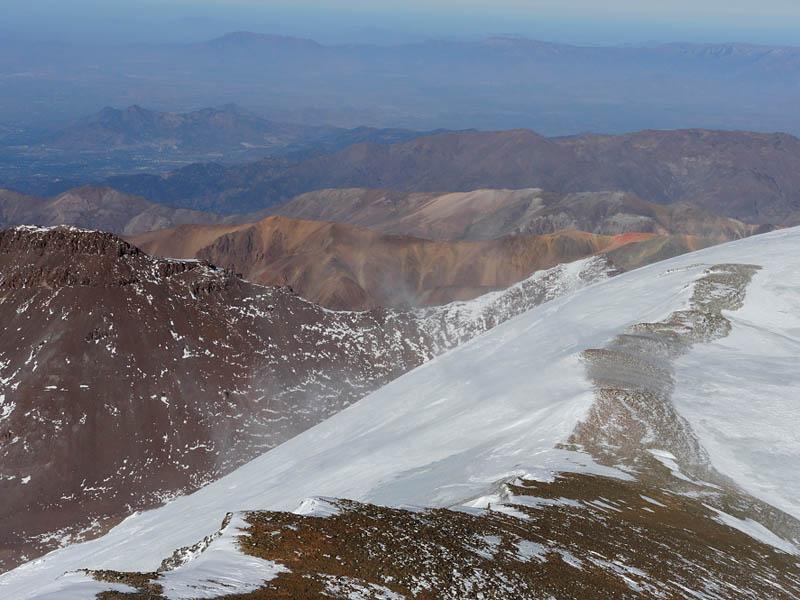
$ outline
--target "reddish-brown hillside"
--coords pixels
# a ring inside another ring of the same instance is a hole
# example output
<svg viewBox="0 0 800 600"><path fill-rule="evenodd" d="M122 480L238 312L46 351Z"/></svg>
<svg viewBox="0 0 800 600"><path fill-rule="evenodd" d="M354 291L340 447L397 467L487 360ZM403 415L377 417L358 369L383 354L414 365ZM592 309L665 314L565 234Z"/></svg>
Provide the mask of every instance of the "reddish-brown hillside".
<svg viewBox="0 0 800 600"><path fill-rule="evenodd" d="M289 286L309 300L337 309L365 309L379 306L430 305L474 298L486 292L505 288L529 276L534 272L595 254L619 245L613 237L573 231L537 236L510 236L494 240L471 242L432 241L408 236L390 235L342 224L290 219L275 216L246 226L186 226L135 237L131 241L151 253L180 258L200 258L233 270L251 281L264 284Z"/></svg>
<svg viewBox="0 0 800 600"><path fill-rule="evenodd" d="M481 189L468 192L441 193L420 193L358 188L320 190L307 193L273 209L274 213L294 218L331 221L365 227L388 233L411 235L430 239L467 240L491 239L510 234L546 234L571 229L606 235L634 232L695 235L725 241L747 236L762 229L733 219L719 216L688 204L660 205L644 201L636 195L622 192L592 192L565 194L546 192L540 189Z"/></svg>
<svg viewBox="0 0 800 600"><path fill-rule="evenodd" d="M663 214L641 230L609 235L567 229L539 235L507 235L499 238L473 241L438 241L403 235L388 234L339 223L302 220L273 216L251 224L234 226L185 226L131 237L132 242L151 254L177 258L199 258L233 270L255 283L289 286L304 298L334 309L359 310L379 307L427 306L474 298L487 292L506 288L538 271L601 253L610 253L618 267L625 270L748 234L754 229L730 219L720 219L721 225L686 224L675 228L693 230L712 235L673 235L668 228L678 221L668 209L657 207ZM428 222L429 227L447 232L449 225L463 231L465 220L450 219L451 212L445 212L441 219Z"/></svg>

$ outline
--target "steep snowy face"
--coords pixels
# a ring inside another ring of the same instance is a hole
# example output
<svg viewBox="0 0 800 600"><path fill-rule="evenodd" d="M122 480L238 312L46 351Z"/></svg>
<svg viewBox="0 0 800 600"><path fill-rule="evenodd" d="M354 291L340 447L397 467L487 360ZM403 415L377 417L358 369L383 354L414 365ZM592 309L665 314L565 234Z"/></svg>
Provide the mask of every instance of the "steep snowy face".
<svg viewBox="0 0 800 600"><path fill-rule="evenodd" d="M353 313L329 311L307 302L285 289L255 286L207 263L155 259L111 234L66 228L21 227L0 233L0 508L0 571L69 542L94 537L134 511L157 505L178 494L191 492L321 421L426 360L536 304L609 275L609 267L599 258L535 275L521 287L471 303L461 303L422 313L389 311Z"/></svg>
<svg viewBox="0 0 800 600"><path fill-rule="evenodd" d="M731 334L710 344L697 346L676 363L674 402L679 413L687 419L717 469L754 496L800 519L800 367L800 271L796 257L789 252L781 258L777 257L755 275L742 309L725 314L731 325Z"/></svg>
<svg viewBox="0 0 800 600"><path fill-rule="evenodd" d="M175 551L217 531L229 511L291 510L311 496L348 498L373 505L349 506L356 523L375 524L359 547L366 547L388 531L402 532L410 511L382 514L374 505L408 505L492 509L468 524L444 510L431 525L432 530L472 532L483 537L472 545L487 556L505 556L510 543L531 560L540 555L553 568L542 575L557 579L567 568L601 570L621 581L617 597L685 595L714 598L762 597L793 598L800 594L800 569L796 557L800 533L790 500L782 507L762 491L776 479L748 480L749 454L732 467L723 460L726 438L705 433L697 424L724 424L728 416L713 422L701 405L683 396L683 373L715 369L708 377L733 377L743 364L719 354L741 329L760 331L766 347L743 356L760 357L760 382L779 382L793 351L796 331L792 315L776 316L762 307L792 308L799 292L787 270L800 270L800 228L752 238L668 261L592 285L533 309L408 373L334 416L195 493L131 517L98 540L67 547L0 577L0 588L18 598L35 597L41 585L79 568L150 572ZM289 544L276 550L270 524L282 518L268 515L249 519L254 529L240 547L290 569L291 556L317 556L313 532L326 529L312 513L280 527ZM785 459L796 454L799 444L780 430L762 449L785 481L798 468ZM757 431L766 431L776 417L738 410L729 388L716 386L706 401L740 411ZM771 396L778 413L792 416L795 396ZM411 535L408 552L427 549L427 538ZM474 565L452 548L457 565L474 574ZM449 535L434 538L438 545L452 546ZM344 539L338 526L331 526L331 539ZM735 390L746 398L756 383ZM277 585L291 576L280 573L269 585ZM621 540L621 547L602 546L604 540ZM653 589L643 587L650 577L659 584ZM594 592L613 593L600 582ZM124 585L127 579L114 576L112 585ZM333 544L333 556L349 547ZM700 418L686 408L700 406ZM334 512L327 517L344 526ZM380 579L394 594L392 582ZM691 551L691 563L680 562ZM695 538L714 541L697 545Z"/></svg>

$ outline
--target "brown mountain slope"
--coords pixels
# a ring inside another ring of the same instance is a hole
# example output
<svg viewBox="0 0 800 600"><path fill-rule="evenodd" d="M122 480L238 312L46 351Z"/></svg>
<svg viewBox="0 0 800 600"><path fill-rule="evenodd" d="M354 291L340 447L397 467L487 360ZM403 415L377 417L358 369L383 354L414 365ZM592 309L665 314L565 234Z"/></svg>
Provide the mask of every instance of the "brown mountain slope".
<svg viewBox="0 0 800 600"><path fill-rule="evenodd" d="M87 186L70 190L50 199L27 196L6 190L0 190L0 228L22 224L44 226L67 225L108 231L130 235L159 228L172 227L186 223L208 223L223 222L223 217L210 213L155 204L142 198L125 194L109 188Z"/></svg>
<svg viewBox="0 0 800 600"><path fill-rule="evenodd" d="M110 186L168 204L226 212L257 211L314 189L363 187L422 192L465 191L486 188L540 188L564 194L591 191L620 190L660 204L689 203L714 213L760 224L781 224L800 215L800 139L784 134L697 130L649 131L617 136L592 135L567 138L547 138L523 129L498 132L454 132L431 135L392 145L358 144L335 153L293 163L271 160L229 167L214 165L192 165L163 177L149 174L110 178Z"/></svg>
<svg viewBox="0 0 800 600"><path fill-rule="evenodd" d="M172 228L151 230L137 235L128 236L129 241L152 255L170 258L183 259L195 258L201 250L224 235L235 233L252 226L252 224L232 225L195 225L187 224Z"/></svg>
<svg viewBox="0 0 800 600"><path fill-rule="evenodd" d="M386 234L341 224L290 219L273 215L249 226L227 227L186 226L132 237L131 241L148 252L178 258L200 258L233 270L251 281L264 284L290 286L305 298L335 309L362 309L380 306L422 306L471 299L487 292L508 287L537 271L606 251L618 245L616 237L569 231L539 236L511 236L493 240L470 242L446 242Z"/></svg>
<svg viewBox="0 0 800 600"><path fill-rule="evenodd" d="M742 238L762 229L733 219L714 215L704 210L682 203L664 206L647 202L632 194L621 192L592 192L568 194L549 193L539 189L491 190L487 189L444 194L404 192L358 188L321 190L304 194L274 209L274 213L295 218L332 221L367 227L388 233L404 234L432 239L473 240L491 239L510 234L547 234L566 229L580 230L605 235L615 235L628 232L677 233L726 240Z"/></svg>
<svg viewBox="0 0 800 600"><path fill-rule="evenodd" d="M177 494L192 491L323 420L420 363L537 304L611 274L607 262L597 257L584 262L580 271L554 269L472 306L458 305L416 312L378 310L358 313L332 312L303 300L287 289L254 285L204 262L155 259L111 234L62 227L47 229L22 227L0 232L0 523L0 571L71 541L94 537L134 511L156 505Z"/></svg>
<svg viewBox="0 0 800 600"><path fill-rule="evenodd" d="M588 191L624 190L656 203L688 202L716 213L758 223L780 223L800 210L800 139L788 135L698 130L646 131L620 136L582 136L571 138L545 138L525 129L495 133L487 132L444 133L390 146L360 145L304 165L304 171L325 173L337 183L328 187L343 187L350 182L373 180L369 186L413 191L466 190L488 187L537 187L564 193Z"/></svg>

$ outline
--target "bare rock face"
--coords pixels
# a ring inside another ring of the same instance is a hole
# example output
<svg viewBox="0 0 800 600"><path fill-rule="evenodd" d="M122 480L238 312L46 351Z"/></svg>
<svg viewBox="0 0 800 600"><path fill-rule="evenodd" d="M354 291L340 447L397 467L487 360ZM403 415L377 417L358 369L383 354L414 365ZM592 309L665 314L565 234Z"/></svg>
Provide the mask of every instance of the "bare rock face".
<svg viewBox="0 0 800 600"><path fill-rule="evenodd" d="M418 311L333 312L301 299L288 288L262 287L202 261L156 259L112 234L63 227L51 228L20 227L0 233L0 498L0 567L4 570L64 544L97 536L133 512L196 489L314 425L428 359L544 301L613 273L604 259L591 258L575 266L544 271L509 289L474 301Z"/></svg>

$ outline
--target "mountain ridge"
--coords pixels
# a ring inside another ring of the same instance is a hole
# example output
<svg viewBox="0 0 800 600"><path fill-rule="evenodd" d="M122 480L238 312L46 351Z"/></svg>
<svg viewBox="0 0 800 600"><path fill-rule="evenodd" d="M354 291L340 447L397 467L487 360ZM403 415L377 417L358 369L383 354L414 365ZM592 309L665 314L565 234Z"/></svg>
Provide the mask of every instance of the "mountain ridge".
<svg viewBox="0 0 800 600"><path fill-rule="evenodd" d="M52 198L42 198L25 195L9 190L0 189L0 228L21 225L50 226L69 225L87 229L101 230L130 235L186 223L213 223L226 221L225 217L211 213L164 206L150 202L143 198L119 192L111 188L94 186L85 186L71 189Z"/></svg>
<svg viewBox="0 0 800 600"><path fill-rule="evenodd" d="M623 192L594 192L559 194L535 188L514 190L488 189L449 193L404 192L376 189L346 188L311 191L295 198L269 211L287 217L348 223L390 233L411 235L433 239L468 240L491 239L506 235L532 234L536 235L556 233L561 230L577 230L604 235L614 235L633 232L664 234L677 233L728 240L764 232L764 228L713 215L707 211L682 204L661 205L647 202L635 195Z"/></svg>
<svg viewBox="0 0 800 600"><path fill-rule="evenodd" d="M713 213L757 224L792 224L800 215L797 174L800 170L800 139L789 135L703 130L648 131L616 136L589 135L566 138L547 138L526 129L496 132L448 132L418 137L406 142L384 145L356 144L339 151L295 162L264 161L231 167L212 168L208 165L194 165L162 177L144 175L110 178L107 183L113 187L163 203L226 212L249 212L281 204L300 194L317 189L365 187L421 192L458 192L484 188L540 188L560 193L623 191L657 204L688 203Z"/></svg>
<svg viewBox="0 0 800 600"><path fill-rule="evenodd" d="M634 231L615 235L604 235L566 229L539 235L509 235L477 241L435 241L402 234L388 234L345 224L270 216L254 223L229 226L187 226L145 233L127 239L151 254L176 258L197 258L226 267L256 283L271 285L288 285L305 298L335 310L364 310L380 306L397 308L446 304L455 301L470 300L489 292L507 288L539 271L595 255L607 256L614 264L626 270L729 239L723 229L714 236L703 237Z"/></svg>

